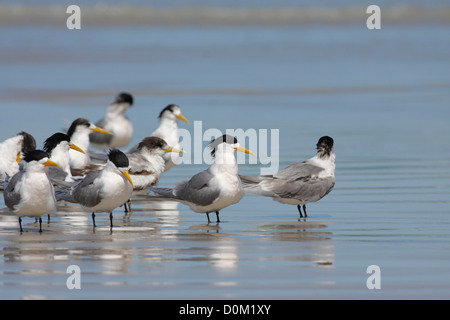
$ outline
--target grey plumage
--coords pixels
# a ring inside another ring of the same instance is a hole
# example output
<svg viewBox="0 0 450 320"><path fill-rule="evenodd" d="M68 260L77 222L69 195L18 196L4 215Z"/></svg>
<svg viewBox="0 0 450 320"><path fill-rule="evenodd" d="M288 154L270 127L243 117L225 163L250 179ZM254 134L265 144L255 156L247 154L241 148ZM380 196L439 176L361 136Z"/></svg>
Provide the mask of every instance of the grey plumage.
<svg viewBox="0 0 450 320"><path fill-rule="evenodd" d="M297 205L301 218L302 216L300 205L302 205L306 215L306 204L320 200L332 190L335 184L335 178L334 174L335 166L334 162L335 158L333 146L334 142L332 138L326 136L319 139L316 156L308 160L298 163L293 164L272 175L248 176L240 175L241 180L243 187L246 192L270 197L279 202L288 204Z"/></svg>
<svg viewBox="0 0 450 320"><path fill-rule="evenodd" d="M5 204L10 210L14 211L17 204L19 204L21 197L20 193L16 192L15 188L17 183L22 177L25 173L24 171L20 171L12 177L6 176L6 178L4 182L4 200Z"/></svg>

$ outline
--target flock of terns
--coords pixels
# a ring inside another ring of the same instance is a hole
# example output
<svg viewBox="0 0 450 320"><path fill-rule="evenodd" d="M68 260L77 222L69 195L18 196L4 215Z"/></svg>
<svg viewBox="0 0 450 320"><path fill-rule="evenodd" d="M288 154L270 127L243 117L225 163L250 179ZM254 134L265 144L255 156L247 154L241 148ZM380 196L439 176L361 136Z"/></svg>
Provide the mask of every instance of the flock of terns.
<svg viewBox="0 0 450 320"><path fill-rule="evenodd" d="M23 232L22 217L34 217L39 220L39 231L42 232L42 215L49 216L57 211L57 202L62 201L77 203L87 212L92 213L92 220L95 228L95 213L109 212L111 231L113 226L112 210L123 205L126 211L132 213L130 200L135 193L152 191L160 196L186 204L195 212L205 213L210 224L209 213L215 213L218 223L220 210L240 201L245 192L271 197L276 201L297 206L300 217L307 217L306 204L320 200L333 189L335 182L335 167L334 140L328 136L322 136L316 144L317 152L315 156L305 161L293 164L272 175L248 176L239 175L235 151L256 155L240 145L235 137L225 135L218 137L209 144L214 161L210 167L188 179L179 182L172 188L156 187L161 174L178 164L181 151L179 145L178 120L189 122L182 114L179 106L172 104L164 108L159 115L160 125L153 133L125 152L118 149L129 145L133 135L133 125L125 115L126 110L133 105L133 97L128 93L120 93L108 107L105 117L95 124L83 118L76 119L66 132L58 132L46 139L41 150L36 149L36 141L30 133L22 132L0 143L0 178L3 182L3 195L6 206L18 216L20 232ZM90 151L91 146L104 151L98 152Z"/></svg>

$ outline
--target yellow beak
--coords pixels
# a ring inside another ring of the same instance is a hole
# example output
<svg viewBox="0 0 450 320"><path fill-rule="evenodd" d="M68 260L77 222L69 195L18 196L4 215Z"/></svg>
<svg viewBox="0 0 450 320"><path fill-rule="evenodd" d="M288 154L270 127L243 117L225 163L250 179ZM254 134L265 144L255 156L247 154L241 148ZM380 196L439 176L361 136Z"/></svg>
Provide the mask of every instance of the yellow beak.
<svg viewBox="0 0 450 320"><path fill-rule="evenodd" d="M170 147L163 149L164 151L168 152L183 153L187 153L184 151L176 148Z"/></svg>
<svg viewBox="0 0 450 320"><path fill-rule="evenodd" d="M58 167L60 166L56 163L50 160L48 160L44 163L42 164L45 166L54 166Z"/></svg>
<svg viewBox="0 0 450 320"><path fill-rule="evenodd" d="M112 133L99 127L97 127L91 130L94 132L97 132L106 134L111 135L112 135Z"/></svg>
<svg viewBox="0 0 450 320"><path fill-rule="evenodd" d="M184 121L188 124L189 124L189 122L181 113L178 115L176 115L176 119L177 118Z"/></svg>
<svg viewBox="0 0 450 320"><path fill-rule="evenodd" d="M130 182L133 187L134 187L134 185L130 176L128 170L124 170L126 171L121 171L122 175Z"/></svg>
<svg viewBox="0 0 450 320"><path fill-rule="evenodd" d="M235 148L235 151L239 151L249 154L256 156L253 152L241 146L242 147Z"/></svg>
<svg viewBox="0 0 450 320"><path fill-rule="evenodd" d="M22 159L21 160L21 155L20 151L17 155L17 156L16 160L19 165Z"/></svg>
<svg viewBox="0 0 450 320"><path fill-rule="evenodd" d="M74 150L78 151L84 154L86 153L80 148L74 144L70 144L69 147Z"/></svg>

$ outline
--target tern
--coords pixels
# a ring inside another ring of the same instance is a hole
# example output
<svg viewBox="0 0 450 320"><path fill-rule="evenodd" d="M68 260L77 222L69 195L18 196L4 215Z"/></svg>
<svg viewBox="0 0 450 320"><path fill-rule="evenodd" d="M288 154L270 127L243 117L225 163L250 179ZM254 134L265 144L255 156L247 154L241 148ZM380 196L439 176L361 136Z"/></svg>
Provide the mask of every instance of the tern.
<svg viewBox="0 0 450 320"><path fill-rule="evenodd" d="M50 157L50 160L58 164L58 167L49 167L49 176L51 180L59 180L69 182L73 182L74 180L71 173L70 166L70 158L69 153L70 149L83 153L85 152L80 148L74 144L70 143L70 138L68 134L62 133L56 133L51 136L45 140L44 145L44 151L48 153Z"/></svg>
<svg viewBox="0 0 450 320"><path fill-rule="evenodd" d="M215 139L209 146L212 150L211 155L215 158L215 162L207 169L195 175L190 179L177 182L174 188L165 188L147 187L151 190L160 195L177 200L189 206L191 210L200 213L206 213L208 221L210 224L209 212L216 212L217 222L220 222L219 213L220 210L240 201L244 193L238 173L238 167L234 153L236 150L254 155L254 153L246 149L239 144L236 138L229 135L224 135Z"/></svg>
<svg viewBox="0 0 450 320"><path fill-rule="evenodd" d="M112 133L111 136L96 132L92 132L89 137L91 145L96 148L104 150L112 148L117 148L127 146L131 141L133 134L133 126L130 120L125 116L125 112L133 105L133 96L128 93L120 93L109 106L103 119L99 120L96 124L97 127L100 127Z"/></svg>
<svg viewBox="0 0 450 320"><path fill-rule="evenodd" d="M302 216L301 206L303 206L304 215L307 217L306 208L306 204L320 200L332 190L335 184L335 165L334 140L328 136L322 136L317 143L317 154L313 157L305 161L293 164L272 175L248 176L240 175L245 192L271 197L276 201L287 204L296 205L301 218Z"/></svg>
<svg viewBox="0 0 450 320"><path fill-rule="evenodd" d="M74 184L69 192L57 192L58 199L79 203L85 211L92 212L92 219L94 227L96 227L95 220L95 213L106 212L110 212L110 226L113 227L113 217L112 212L115 208L124 204L131 197L133 190L133 183L128 172L129 165L129 161L126 155L121 151L117 149L111 149L108 154L108 160L105 167L101 170L94 171L88 174L79 182Z"/></svg>
<svg viewBox="0 0 450 320"><path fill-rule="evenodd" d="M182 115L180 106L174 104L170 104L163 109L159 114L160 124L158 128L150 136L155 136L160 138L167 142L168 145L176 149L180 149L179 141L178 128L178 120L182 120L189 124L189 121ZM174 166L178 164L179 160L179 153L168 153L164 155L165 163L165 171L169 170ZM134 146L129 152L136 150L137 146Z"/></svg>
<svg viewBox="0 0 450 320"><path fill-rule="evenodd" d="M39 232L42 232L42 215L56 212L56 203L53 186L48 177L46 167L51 166L59 166L49 159L49 155L45 152L41 150L33 150L26 153L24 157L25 164L21 170L9 179L9 176L5 181L4 200L7 207L17 215L19 216L19 220L20 232L23 232L21 218L25 216L39 218Z"/></svg>
<svg viewBox="0 0 450 320"><path fill-rule="evenodd" d="M70 166L72 170L84 169L91 164L91 160L89 154L89 134L92 132L98 132L104 134L111 135L110 131L107 131L102 128L98 127L88 120L83 118L79 118L73 121L67 133L70 138L70 143L76 145L84 151L84 153L79 152L71 149L69 152L70 158ZM75 173L71 173L74 175L79 175Z"/></svg>
<svg viewBox="0 0 450 320"><path fill-rule="evenodd" d="M30 151L35 150L36 146L36 142L33 136L23 131L12 137L7 139L0 144L0 180L4 180L7 174L10 177L19 172L19 164L24 154Z"/></svg>

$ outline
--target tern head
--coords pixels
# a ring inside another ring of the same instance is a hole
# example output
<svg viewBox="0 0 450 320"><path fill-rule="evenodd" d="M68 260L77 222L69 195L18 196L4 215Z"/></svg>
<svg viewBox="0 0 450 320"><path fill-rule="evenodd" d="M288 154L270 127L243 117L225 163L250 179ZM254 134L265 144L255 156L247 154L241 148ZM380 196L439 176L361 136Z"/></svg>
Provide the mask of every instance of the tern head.
<svg viewBox="0 0 450 320"><path fill-rule="evenodd" d="M133 105L133 96L130 94L125 92L121 92L123 93L118 94L115 99L113 103L116 104L129 104L129 106Z"/></svg>
<svg viewBox="0 0 450 320"><path fill-rule="evenodd" d="M47 152L40 150L34 150L27 152L24 157L24 161L30 164L34 163L45 166L56 166L58 167L59 165L49 159L49 156Z"/></svg>
<svg viewBox="0 0 450 320"><path fill-rule="evenodd" d="M317 152L320 158L330 156L331 152L333 152L334 148L333 150L334 141L331 137L327 136L324 136L320 138L316 146L317 148Z"/></svg>
<svg viewBox="0 0 450 320"><path fill-rule="evenodd" d="M17 160L16 158L17 163L20 163L21 159L21 155L36 149L36 142L33 136L30 134L26 132L22 131L18 135L22 136L22 144L20 150L17 155Z"/></svg>
<svg viewBox="0 0 450 320"><path fill-rule="evenodd" d="M127 156L121 151L117 149L111 149L108 154L108 158L117 168L124 177L130 182L132 186L134 186L131 178L128 171L129 165L129 161Z"/></svg>
<svg viewBox="0 0 450 320"><path fill-rule="evenodd" d="M94 124L88 120L83 118L79 118L74 121L67 132L70 138L71 137L76 133L83 132L81 131L86 131L87 133L96 132L100 132L106 134L112 134L111 132L107 131L104 129L98 127Z"/></svg>
<svg viewBox="0 0 450 320"><path fill-rule="evenodd" d="M216 153L216 149L218 149L220 145L225 144L224 147L231 150L235 151L239 151L250 154L255 155L253 152L243 147L238 143L237 138L226 134L223 134L225 135L219 137L212 141L211 142L209 146L212 150L210 155L214 158Z"/></svg>
<svg viewBox="0 0 450 320"><path fill-rule="evenodd" d="M167 118L175 120L179 119L184 121L189 124L189 122L181 113L181 109L178 105L174 104L171 104L167 106L160 112L159 118L161 119L163 118Z"/></svg>
<svg viewBox="0 0 450 320"><path fill-rule="evenodd" d="M170 146L166 143L166 141L158 137L152 136L143 139L138 145L138 150L146 150L151 153L154 152L159 153L162 155L167 152L184 153L186 153L184 151Z"/></svg>
<svg viewBox="0 0 450 320"><path fill-rule="evenodd" d="M55 133L47 139L44 143L44 151L50 154L55 148L61 144L63 144L67 145L67 151L70 149L68 148L78 151L82 153L85 153L82 149L75 145L70 143L70 139L69 135L62 133Z"/></svg>

